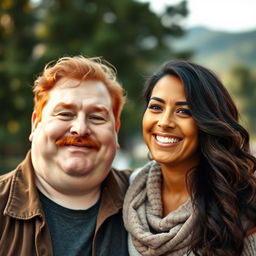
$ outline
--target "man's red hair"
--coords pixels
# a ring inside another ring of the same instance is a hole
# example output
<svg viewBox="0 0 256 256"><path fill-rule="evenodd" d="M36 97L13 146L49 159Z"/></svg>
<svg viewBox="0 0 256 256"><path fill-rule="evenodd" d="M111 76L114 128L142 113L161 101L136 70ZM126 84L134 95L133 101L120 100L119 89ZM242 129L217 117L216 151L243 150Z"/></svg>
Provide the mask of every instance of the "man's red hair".
<svg viewBox="0 0 256 256"><path fill-rule="evenodd" d="M103 82L109 92L110 96L112 100L112 107L114 115L116 122L119 122L121 112L125 101L124 92L122 86L117 82L116 77L116 72L113 66L112 66L101 58L99 57L90 58L86 58L82 56L76 56L74 57L65 57L61 58L57 61L55 63L51 62L46 65L42 74L35 80L33 89L34 93L34 108L40 120L41 118L42 111L48 100L49 96L49 92L55 85L60 79L64 78L71 79L75 79L81 81L92 80L99 81Z"/></svg>

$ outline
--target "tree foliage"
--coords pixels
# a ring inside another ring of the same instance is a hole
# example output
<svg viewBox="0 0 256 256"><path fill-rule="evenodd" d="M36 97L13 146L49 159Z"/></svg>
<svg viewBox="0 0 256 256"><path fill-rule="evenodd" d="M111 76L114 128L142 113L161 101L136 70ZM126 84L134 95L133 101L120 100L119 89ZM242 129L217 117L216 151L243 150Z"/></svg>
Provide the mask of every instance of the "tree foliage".
<svg viewBox="0 0 256 256"><path fill-rule="evenodd" d="M244 65L240 65L236 64L238 65L233 66L230 71L229 76L227 83L230 90L234 96L238 105L240 111L241 121L248 129L250 131L251 137L256 137L256 110L255 106L256 98L256 92L255 88L256 82L256 74L254 74L250 68Z"/></svg>
<svg viewBox="0 0 256 256"><path fill-rule="evenodd" d="M175 56L175 52L171 50L170 41L165 39L169 36L181 36L184 32L180 25L182 20L187 15L186 0L174 6L170 6L159 16L151 10L148 3L143 3L132 0L43 0L1 0L0 5L0 103L1 110L0 137L1 141L0 150L0 167L13 167L16 162L6 163L7 155L24 155L29 147L27 140L30 129L30 118L33 107L33 96L31 90L31 86L36 76L40 73L47 62L64 56L83 55L90 57L97 56L102 56L116 67L119 80L123 85L127 93L128 101L122 116L122 125L120 138L122 147L128 147L131 136L140 130L140 124L142 105L140 101L140 96L145 76L152 72L160 63Z"/></svg>

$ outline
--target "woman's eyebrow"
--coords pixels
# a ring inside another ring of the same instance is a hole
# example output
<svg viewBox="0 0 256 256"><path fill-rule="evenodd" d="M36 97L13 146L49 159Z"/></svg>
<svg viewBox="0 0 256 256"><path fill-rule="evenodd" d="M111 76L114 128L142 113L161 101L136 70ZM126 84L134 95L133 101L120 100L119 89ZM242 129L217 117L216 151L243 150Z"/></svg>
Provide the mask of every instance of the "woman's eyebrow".
<svg viewBox="0 0 256 256"><path fill-rule="evenodd" d="M150 100L154 100L158 101L162 103L164 103L166 102L162 99L158 97L151 97Z"/></svg>
<svg viewBox="0 0 256 256"><path fill-rule="evenodd" d="M175 103L176 106L187 105L189 104L185 101L179 101Z"/></svg>
<svg viewBox="0 0 256 256"><path fill-rule="evenodd" d="M151 97L150 100L154 100L158 101L162 103L166 103L164 102L166 101L161 98L157 97L153 96L155 97ZM189 104L185 101L177 101L179 102L175 102L176 107L177 106L187 105Z"/></svg>

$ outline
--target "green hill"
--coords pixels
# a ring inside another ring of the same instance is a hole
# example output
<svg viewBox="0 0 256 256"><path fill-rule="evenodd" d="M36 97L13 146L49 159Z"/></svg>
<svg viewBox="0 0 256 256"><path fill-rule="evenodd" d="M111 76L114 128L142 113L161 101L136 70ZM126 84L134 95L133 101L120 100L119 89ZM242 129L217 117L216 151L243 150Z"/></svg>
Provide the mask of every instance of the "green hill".
<svg viewBox="0 0 256 256"><path fill-rule="evenodd" d="M231 33L215 31L207 29L203 27L196 27L188 30L186 34L182 38L178 39L170 39L174 48L179 51L186 50L190 50L194 53L192 59L199 63L205 65L214 70L218 73L222 73L230 69L233 65L238 64L244 64L253 68L256 68L256 30L247 32L239 33Z"/></svg>

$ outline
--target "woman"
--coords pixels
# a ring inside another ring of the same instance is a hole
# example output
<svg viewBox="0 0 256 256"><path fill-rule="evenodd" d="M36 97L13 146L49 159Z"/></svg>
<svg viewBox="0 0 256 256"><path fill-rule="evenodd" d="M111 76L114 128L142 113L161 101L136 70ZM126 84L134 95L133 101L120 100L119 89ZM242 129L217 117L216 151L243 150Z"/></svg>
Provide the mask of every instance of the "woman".
<svg viewBox="0 0 256 256"><path fill-rule="evenodd" d="M159 72L148 79L145 89L146 108L143 119L143 136L153 159L136 174L126 195L123 212L125 225L130 235L129 245L130 255L171 255L236 256L240 255L247 256L256 255L256 180L255 176L256 160L250 153L249 146L249 134L238 122L238 111L227 91L217 77L209 70L192 62L184 61L171 61L164 65Z"/></svg>

